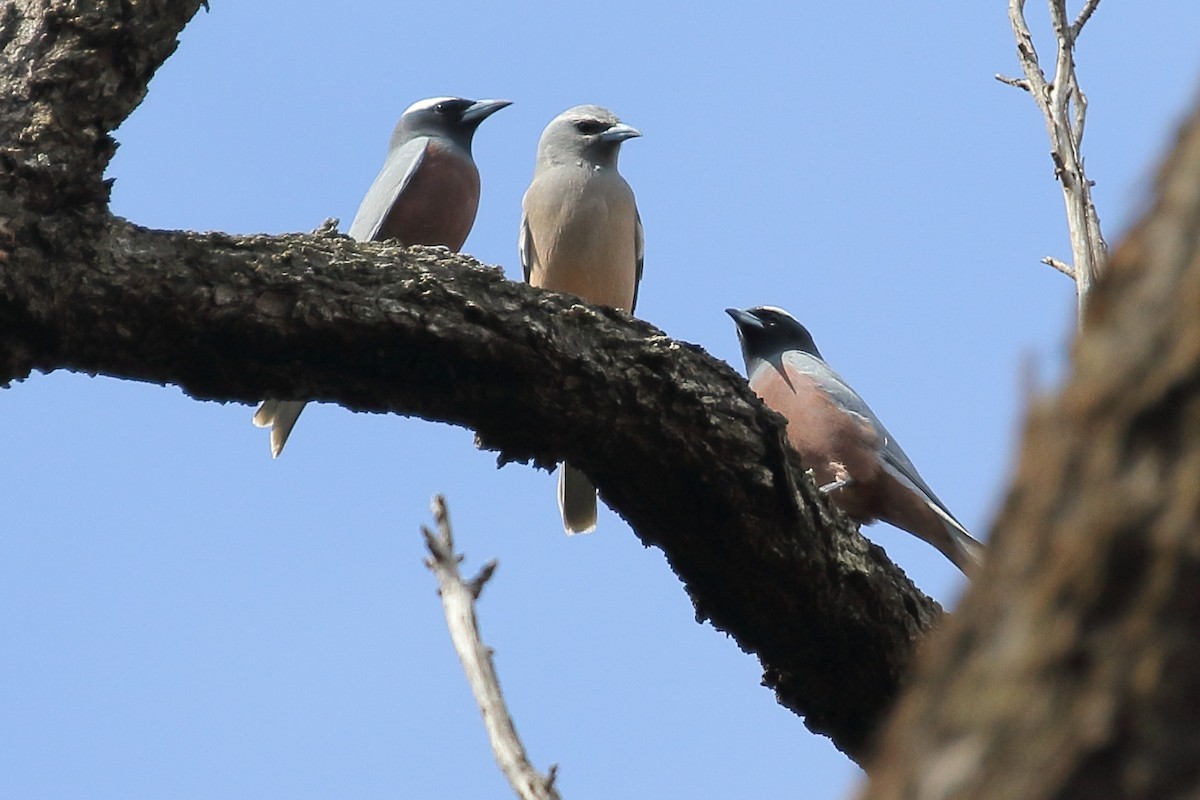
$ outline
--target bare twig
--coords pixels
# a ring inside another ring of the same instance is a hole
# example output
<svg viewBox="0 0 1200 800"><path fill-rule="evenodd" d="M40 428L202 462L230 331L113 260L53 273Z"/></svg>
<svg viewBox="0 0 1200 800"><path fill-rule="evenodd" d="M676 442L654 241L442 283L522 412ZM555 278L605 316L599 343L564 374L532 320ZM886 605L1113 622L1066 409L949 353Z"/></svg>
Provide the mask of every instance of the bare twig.
<svg viewBox="0 0 1200 800"><path fill-rule="evenodd" d="M1077 38L1085 25L1096 9L1099 4L1100 0L1088 0L1084 7L1071 27L1072 38Z"/></svg>
<svg viewBox="0 0 1200 800"><path fill-rule="evenodd" d="M1075 101L1075 107L1074 122L1072 131L1077 150L1081 145L1084 133L1087 108L1088 102L1086 96L1079 90L1076 77L1072 75L1071 85Z"/></svg>
<svg viewBox="0 0 1200 800"><path fill-rule="evenodd" d="M491 656L491 651L480 638L474 603L497 566L495 561L489 561L475 578L465 582L458 569L463 557L454 552L453 536L446 503L440 494L432 499L432 509L438 530L436 534L424 525L421 529L431 556L425 563L437 577L440 595L452 640L480 709L497 762L516 794L523 800L560 800L554 785L557 767L551 766L548 776L542 776L529 762L504 702Z"/></svg>
<svg viewBox="0 0 1200 800"><path fill-rule="evenodd" d="M1048 82L1040 65L1030 29L1024 17L1024 0L1009 0L1009 15L1017 45L1017 53L1025 76L1024 80L996 77L1003 82L1029 91L1043 114L1051 143L1051 156L1055 166L1055 174L1061 185L1067 217L1073 260L1072 266L1048 257L1042 261L1073 277L1076 283L1080 321L1093 283L1103 271L1107 256L1107 247L1102 236L1098 216L1091 195L1092 182L1086 176L1080 146L1085 127L1087 100L1079 85L1075 71L1074 48L1077 37L1098 6L1100 0L1088 0L1073 24L1069 22L1065 0L1049 0L1050 17L1057 44L1053 80Z"/></svg>
<svg viewBox="0 0 1200 800"><path fill-rule="evenodd" d="M1028 80L1021 78L1015 78L997 73L993 77L1000 82L1013 87L1021 89L1028 92L1032 91L1031 86Z"/></svg>
<svg viewBox="0 0 1200 800"><path fill-rule="evenodd" d="M1071 265L1049 256L1043 258L1040 262L1050 266L1067 276L1074 279L1074 271Z"/></svg>

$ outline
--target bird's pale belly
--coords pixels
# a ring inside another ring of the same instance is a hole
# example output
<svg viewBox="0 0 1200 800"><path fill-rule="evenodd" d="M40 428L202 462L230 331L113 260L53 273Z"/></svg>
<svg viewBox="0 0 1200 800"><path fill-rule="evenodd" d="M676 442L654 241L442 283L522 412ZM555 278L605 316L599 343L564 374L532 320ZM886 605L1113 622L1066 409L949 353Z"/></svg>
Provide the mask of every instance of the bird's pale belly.
<svg viewBox="0 0 1200 800"><path fill-rule="evenodd" d="M531 283L542 288L574 294L589 302L629 310L633 302L636 284L635 232L632 225L612 225L607 222L566 225L532 270Z"/></svg>

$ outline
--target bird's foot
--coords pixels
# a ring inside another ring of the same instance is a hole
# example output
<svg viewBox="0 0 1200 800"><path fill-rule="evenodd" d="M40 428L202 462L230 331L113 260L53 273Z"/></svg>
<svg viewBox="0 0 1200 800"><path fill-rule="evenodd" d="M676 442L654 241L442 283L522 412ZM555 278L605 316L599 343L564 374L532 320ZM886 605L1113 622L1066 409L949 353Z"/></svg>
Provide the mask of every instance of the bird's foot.
<svg viewBox="0 0 1200 800"><path fill-rule="evenodd" d="M823 494L828 494L836 490L850 485L853 483L853 479L847 476L847 477L838 479L818 487L818 490Z"/></svg>
<svg viewBox="0 0 1200 800"><path fill-rule="evenodd" d="M827 495L838 489L852 485L854 481L843 464L834 462L830 465L833 469L833 474L834 480L818 487L820 493Z"/></svg>

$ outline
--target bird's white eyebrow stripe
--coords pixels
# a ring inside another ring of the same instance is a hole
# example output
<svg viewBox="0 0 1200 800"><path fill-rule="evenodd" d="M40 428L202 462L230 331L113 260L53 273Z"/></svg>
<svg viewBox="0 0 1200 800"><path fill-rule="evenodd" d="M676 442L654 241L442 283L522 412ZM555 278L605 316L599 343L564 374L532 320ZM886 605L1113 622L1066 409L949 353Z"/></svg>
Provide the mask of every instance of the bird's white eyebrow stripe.
<svg viewBox="0 0 1200 800"><path fill-rule="evenodd" d="M404 115L414 112L431 109L439 103L459 99L452 97L446 96L444 97L437 97L418 100L408 107L403 113Z"/></svg>

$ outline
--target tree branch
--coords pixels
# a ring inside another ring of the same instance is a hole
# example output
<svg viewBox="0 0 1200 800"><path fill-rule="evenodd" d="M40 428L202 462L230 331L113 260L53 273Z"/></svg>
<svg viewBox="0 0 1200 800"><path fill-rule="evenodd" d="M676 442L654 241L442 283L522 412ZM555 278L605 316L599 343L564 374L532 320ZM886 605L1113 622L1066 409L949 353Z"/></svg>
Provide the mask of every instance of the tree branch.
<svg viewBox="0 0 1200 800"><path fill-rule="evenodd" d="M0 7L0 77L4 89L0 99L0 199L0 220L15 221L22 209L58 215L74 210L93 209L107 202L109 186L102 176L116 145L110 134L144 98L149 79L178 45L175 37L200 6L200 0L164 0L142 3L78 0L52 3L45 0L11 0Z"/></svg>
<svg viewBox="0 0 1200 800"><path fill-rule="evenodd" d="M113 147L107 133L134 107L197 2L87 5L88 13L34 0L21 0L0 10L0 42L23 59L0 64L0 166L0 384L59 368L180 386L197 398L251 403L264 396L313 398L364 411L411 414L473 428L501 458L549 465L566 458L587 472L644 543L660 546L687 589L700 618L731 634L743 650L756 654L779 701L857 760L865 758L878 725L900 689L917 645L941 617L940 609L818 496L784 437L783 419L766 409L734 371L694 346L672 340L647 323L506 280L499 271L443 250L356 243L335 234L246 237L147 230L108 215L102 173ZM42 119L74 121L72 125L42 125Z"/></svg>
<svg viewBox="0 0 1200 800"><path fill-rule="evenodd" d="M559 800L559 794L553 786L557 767L551 767L548 777L544 777L530 764L504 701L492 659L492 651L481 640L474 604L496 567L496 561L489 561L475 579L464 581L457 567L463 558L454 552L453 533L445 500L440 494L433 498L432 508L438 530L436 534L424 525L421 530L431 557L424 563L436 576L444 611L451 637L480 710L497 763L515 792L524 800Z"/></svg>
<svg viewBox="0 0 1200 800"><path fill-rule="evenodd" d="M1024 17L1024 0L1009 0L1009 15L1017 45L1017 54L1025 76L1023 80L995 76L1003 82L1029 91L1043 115L1051 144L1051 155L1062 191L1066 212L1073 262L1068 273L1076 283L1080 322L1095 279L1103 272L1107 256L1107 246L1103 239L1097 212L1091 196L1092 182L1087 178L1080 149L1085 126L1087 100L1078 83L1074 59L1074 48L1077 37L1098 6L1099 0L1089 0L1073 24L1068 21L1065 0L1049 0L1050 16L1056 39L1055 73L1052 82L1048 82L1040 65L1030 29Z"/></svg>
<svg viewBox="0 0 1200 800"><path fill-rule="evenodd" d="M262 396L309 397L364 411L411 414L473 428L502 461L528 461L547 467L565 458L581 466L645 543L660 546L686 585L701 618L734 635L744 650L758 653L770 685L784 703L854 756L862 756L876 724L897 692L915 646L941 611L819 497L785 439L783 419L763 406L736 372L694 346L672 340L647 323L505 279L498 270L441 249L358 243L336 234L253 237L150 231L114 219L106 243L89 265L22 259L21 268L0 271L0 374L6 379L62 368L180 386L195 398L248 402Z"/></svg>

